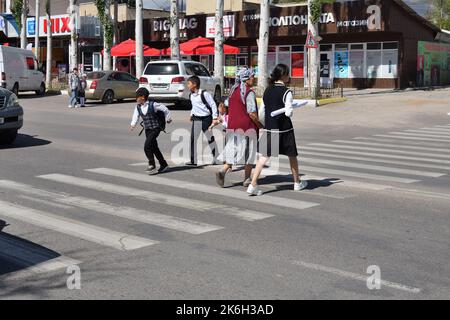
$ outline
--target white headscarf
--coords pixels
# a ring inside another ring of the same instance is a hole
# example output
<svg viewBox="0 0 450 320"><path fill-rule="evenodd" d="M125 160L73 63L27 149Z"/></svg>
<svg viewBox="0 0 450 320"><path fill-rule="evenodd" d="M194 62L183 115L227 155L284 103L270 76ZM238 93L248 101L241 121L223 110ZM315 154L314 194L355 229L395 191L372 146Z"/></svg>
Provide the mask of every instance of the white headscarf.
<svg viewBox="0 0 450 320"><path fill-rule="evenodd" d="M236 74L236 81L233 87L231 88L229 96L231 97L235 90L239 87L240 87L241 98L243 103L245 104L246 103L245 98L246 90L246 86L245 82L251 78L255 76L254 70L251 68L244 67L240 69L239 69Z"/></svg>

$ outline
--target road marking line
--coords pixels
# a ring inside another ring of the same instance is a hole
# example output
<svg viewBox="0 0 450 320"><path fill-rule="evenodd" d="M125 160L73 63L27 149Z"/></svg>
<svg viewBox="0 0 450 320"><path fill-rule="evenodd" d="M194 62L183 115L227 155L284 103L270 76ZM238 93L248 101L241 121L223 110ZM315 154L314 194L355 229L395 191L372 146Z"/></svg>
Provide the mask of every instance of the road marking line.
<svg viewBox="0 0 450 320"><path fill-rule="evenodd" d="M23 195L18 196L23 199L43 204L49 206L55 207L61 209L68 210L73 208L70 206L59 204L52 201L45 200L41 199L37 199L29 196ZM24 190L20 190L21 193ZM1 180L0 182L1 184Z"/></svg>
<svg viewBox="0 0 450 320"><path fill-rule="evenodd" d="M355 137L354 140L375 141L385 143L401 143L405 146L424 146L431 147L444 148L448 148L448 145L437 143L430 142L426 141L412 141L406 140L390 139L386 138L380 139L382 138L364 137Z"/></svg>
<svg viewBox="0 0 450 320"><path fill-rule="evenodd" d="M40 227L76 237L85 240L100 244L106 246L121 250L132 250L156 244L156 241L134 236L91 225L78 221L55 215L41 211L28 208L2 201L0 201L0 215L14 219Z"/></svg>
<svg viewBox="0 0 450 320"><path fill-rule="evenodd" d="M361 281L367 283L368 276L358 274L342 270L317 264L309 263L301 261L293 261L292 264L303 267L311 270L323 272L335 275L341 277ZM389 281L381 280L380 282L382 286L384 286L395 289L417 294L421 292L421 289Z"/></svg>
<svg viewBox="0 0 450 320"><path fill-rule="evenodd" d="M446 138L450 137L450 132L446 132L427 130L405 130L405 132L417 134L427 134L434 135L438 137Z"/></svg>
<svg viewBox="0 0 450 320"><path fill-rule="evenodd" d="M382 146L398 148L403 149L411 149L425 151L430 151L439 152L450 153L450 149L438 148L431 148L419 146L412 146L393 144L389 144L365 142L360 141L342 140L334 140L333 142L349 144L365 145L374 146Z"/></svg>
<svg viewBox="0 0 450 320"><path fill-rule="evenodd" d="M395 159L414 160L422 162L427 162L445 164L450 164L450 161L446 160L441 160L425 158L411 157L396 155L392 155L376 153L362 152L346 150L329 148L311 147L307 147L305 146L301 149L308 150L321 151L339 153L360 155L377 157L382 158Z"/></svg>
<svg viewBox="0 0 450 320"><path fill-rule="evenodd" d="M389 132L389 134L394 135L408 136L417 137L435 138L443 139L447 138L440 135L426 134L415 133L399 132ZM450 142L450 139L447 139L443 141L445 141Z"/></svg>
<svg viewBox="0 0 450 320"><path fill-rule="evenodd" d="M67 175L57 174L51 174L38 176L40 178L66 184L94 190L101 191L124 196L129 196L142 199L148 201L160 203L185 209L189 209L201 212L211 212L224 214L248 221L254 221L272 217L273 215L224 205L181 197L134 188L128 187L82 178ZM216 195L220 195L220 193L215 192ZM147 182L151 182L151 180L147 180Z"/></svg>
<svg viewBox="0 0 450 320"><path fill-rule="evenodd" d="M255 202L290 208L299 210L314 207L320 205L317 203L270 196L258 197L250 197L243 191L228 189L222 189L208 185L195 183L172 179L164 178L156 176L148 176L137 173L126 171L104 168L98 168L96 169L89 169L85 171L106 175L107 175L143 182L149 182L168 186L176 188L180 188L194 190L199 192L229 197L244 200L251 202Z"/></svg>
<svg viewBox="0 0 450 320"><path fill-rule="evenodd" d="M450 155L446 155L429 153L424 153L412 151L407 151L390 149L380 148L367 147L357 146L351 146L331 144L319 143L311 143L313 144L308 144L308 146L313 146L328 147L340 149L361 150L386 152L403 154L407 155L422 156L429 158L433 157L436 158L450 158Z"/></svg>
<svg viewBox="0 0 450 320"><path fill-rule="evenodd" d="M0 188L2 188L37 196L49 198L60 203L66 204L106 214L161 227L192 234L200 234L223 229L223 227L208 224L185 219L144 210L132 209L134 208L113 205L88 198L76 196L70 196L66 194L53 192L35 188L31 186L6 180L0 180ZM47 201L29 197L34 201Z"/></svg>
<svg viewBox="0 0 450 320"><path fill-rule="evenodd" d="M377 135L373 135L376 137L380 137L391 138L409 140L425 141L444 142L448 142L448 140L437 139L429 138L406 136L387 135L385 134L379 134Z"/></svg>

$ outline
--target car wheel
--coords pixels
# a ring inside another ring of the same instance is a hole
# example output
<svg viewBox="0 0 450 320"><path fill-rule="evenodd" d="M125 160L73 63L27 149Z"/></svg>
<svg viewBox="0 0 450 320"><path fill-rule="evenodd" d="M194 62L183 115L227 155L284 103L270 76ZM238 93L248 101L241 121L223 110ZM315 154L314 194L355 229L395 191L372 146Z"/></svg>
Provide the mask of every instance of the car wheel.
<svg viewBox="0 0 450 320"><path fill-rule="evenodd" d="M104 94L103 98L102 99L102 103L107 104L112 104L114 101L114 92L111 90L107 90Z"/></svg>
<svg viewBox="0 0 450 320"><path fill-rule="evenodd" d="M216 103L219 103L222 99L222 92L220 86L217 86L215 90L214 97L214 101L215 99Z"/></svg>
<svg viewBox="0 0 450 320"><path fill-rule="evenodd" d="M41 83L39 90L36 91L36 94L39 96L44 96L46 91L46 88L44 83Z"/></svg>
<svg viewBox="0 0 450 320"><path fill-rule="evenodd" d="M16 83L15 83L12 89L12 91L17 97L19 94L19 85Z"/></svg>
<svg viewBox="0 0 450 320"><path fill-rule="evenodd" d="M18 130L16 129L9 129L11 130L6 130L2 132L0 132L0 144L12 144L15 140L17 138Z"/></svg>

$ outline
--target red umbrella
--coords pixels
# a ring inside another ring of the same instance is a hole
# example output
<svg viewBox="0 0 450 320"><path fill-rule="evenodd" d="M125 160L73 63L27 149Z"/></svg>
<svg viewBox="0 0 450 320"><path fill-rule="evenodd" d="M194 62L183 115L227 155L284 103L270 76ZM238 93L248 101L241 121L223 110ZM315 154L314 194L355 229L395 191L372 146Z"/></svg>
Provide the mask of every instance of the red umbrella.
<svg viewBox="0 0 450 320"><path fill-rule="evenodd" d="M136 43L133 39L129 39L111 48L111 56L116 57L124 57L135 56L136 47ZM145 45L144 46L144 51L148 49L149 49L149 47Z"/></svg>
<svg viewBox="0 0 450 320"><path fill-rule="evenodd" d="M183 55L214 54L215 50L215 46L214 41L202 37L198 37L183 43L180 46L180 53ZM231 46L227 45L224 45L224 54L236 54L241 51L236 47ZM171 50L172 49L168 48L163 50L163 54L169 55L171 54Z"/></svg>
<svg viewBox="0 0 450 320"><path fill-rule="evenodd" d="M144 56L160 56L161 54L161 50L149 47L150 48L145 49L144 52Z"/></svg>

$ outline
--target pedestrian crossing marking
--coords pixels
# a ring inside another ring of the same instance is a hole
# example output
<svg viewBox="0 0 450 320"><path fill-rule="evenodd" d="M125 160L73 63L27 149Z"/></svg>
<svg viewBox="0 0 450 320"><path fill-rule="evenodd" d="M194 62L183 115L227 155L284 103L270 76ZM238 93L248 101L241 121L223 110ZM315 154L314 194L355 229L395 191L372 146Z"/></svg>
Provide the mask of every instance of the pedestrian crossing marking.
<svg viewBox="0 0 450 320"><path fill-rule="evenodd" d="M148 224L197 235L204 233L224 229L222 227L203 223L177 217L155 213L150 211L134 209L129 207L117 206L102 202L93 199L77 196L70 196L66 194L53 192L36 188L28 185L6 180L0 180L0 188L11 190L36 196L48 198L60 203L106 214ZM31 198L29 199L39 202L41 199Z"/></svg>
<svg viewBox="0 0 450 320"><path fill-rule="evenodd" d="M450 136L450 132L437 131L431 130L406 130L404 131L409 133L424 134L428 134L440 137L448 137Z"/></svg>
<svg viewBox="0 0 450 320"><path fill-rule="evenodd" d="M444 142L449 142L449 140L436 139L432 138L419 137L405 136L392 135L382 134L378 134L373 136L378 137L392 138L404 140L418 140L425 141Z"/></svg>
<svg viewBox="0 0 450 320"><path fill-rule="evenodd" d="M361 141L359 140L368 141L374 141L384 143L401 143L406 146L424 146L431 147L444 148L448 148L448 145L444 144L425 141L419 140L421 141L412 141L409 139L397 139L366 137L356 137L352 139L355 140Z"/></svg>
<svg viewBox="0 0 450 320"><path fill-rule="evenodd" d="M320 205L317 203L276 197L272 196L256 197L250 197L243 191L228 189L220 189L220 193L218 193L218 189L212 186L203 184L188 182L180 180L164 178L156 176L150 176L132 172L105 168L99 168L95 169L89 169L85 171L133 180L143 182L149 182L168 186L176 188L180 188L187 189L209 194L217 195L219 194L227 197L245 200L249 202L257 202L299 210L314 207Z"/></svg>
<svg viewBox="0 0 450 320"><path fill-rule="evenodd" d="M446 153L450 153L450 149L440 148L432 148L419 146L405 145L391 144L371 142L354 141L350 140L334 140L333 142L349 144L363 145L374 146L381 146L397 148L404 149L409 149L427 151L441 152Z"/></svg>
<svg viewBox="0 0 450 320"><path fill-rule="evenodd" d="M89 189L125 196L129 196L142 199L148 201L160 203L171 206L179 207L185 209L189 209L201 212L211 212L228 215L248 221L254 221L272 217L273 215L265 213L249 210L203 201L176 196L170 195L165 193L161 193L134 188L103 182L73 176L58 174L39 175L38 177L44 179L57 182Z"/></svg>
<svg viewBox="0 0 450 320"><path fill-rule="evenodd" d="M415 137L419 137L434 138L445 139L442 141L450 142L450 139L446 139L445 140L446 136L437 135L431 134L410 133L406 132L389 132L389 134L394 135L410 136Z"/></svg>
<svg viewBox="0 0 450 320"><path fill-rule="evenodd" d="M91 225L78 221L55 215L38 210L21 206L3 201L0 201L0 215L6 217L34 225L36 226L66 234L85 240L124 251L138 249L159 243L152 240L134 236Z"/></svg>

